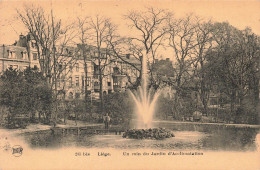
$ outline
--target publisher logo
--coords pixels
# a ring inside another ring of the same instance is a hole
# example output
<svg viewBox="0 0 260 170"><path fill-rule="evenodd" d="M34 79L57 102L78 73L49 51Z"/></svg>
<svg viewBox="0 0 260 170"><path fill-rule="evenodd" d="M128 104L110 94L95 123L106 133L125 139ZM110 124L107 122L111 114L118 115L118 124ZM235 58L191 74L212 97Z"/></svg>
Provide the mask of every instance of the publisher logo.
<svg viewBox="0 0 260 170"><path fill-rule="evenodd" d="M12 147L12 155L15 155L13 156L18 157L22 155L23 149L20 145L16 145Z"/></svg>

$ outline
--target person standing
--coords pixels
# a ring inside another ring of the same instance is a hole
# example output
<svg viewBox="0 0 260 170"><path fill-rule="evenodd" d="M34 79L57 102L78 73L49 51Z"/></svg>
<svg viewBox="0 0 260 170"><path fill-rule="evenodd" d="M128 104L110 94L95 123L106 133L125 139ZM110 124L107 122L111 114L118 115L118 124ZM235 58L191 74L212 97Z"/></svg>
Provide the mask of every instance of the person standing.
<svg viewBox="0 0 260 170"><path fill-rule="evenodd" d="M105 128L106 129L108 129L109 128L110 118L108 114L106 114L103 119L104 120Z"/></svg>

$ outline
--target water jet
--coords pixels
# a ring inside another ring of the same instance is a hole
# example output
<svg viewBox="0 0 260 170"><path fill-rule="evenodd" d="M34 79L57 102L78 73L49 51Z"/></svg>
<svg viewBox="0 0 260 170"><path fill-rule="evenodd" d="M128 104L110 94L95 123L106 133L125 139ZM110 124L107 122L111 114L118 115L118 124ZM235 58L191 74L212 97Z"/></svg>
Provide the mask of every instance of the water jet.
<svg viewBox="0 0 260 170"><path fill-rule="evenodd" d="M137 116L137 128L139 129L134 129L126 131L122 137L140 139L144 138L155 139L163 139L169 137L173 137L174 135L170 132L167 130L161 128L157 128L151 129L153 127L152 122L156 104L156 102L160 94L160 90L154 91L153 91L151 87L148 91L148 79L147 59L147 55L143 55L142 65L142 69L141 84L138 88L138 90L134 93L130 91L130 93L136 105L137 111L136 110ZM148 136L147 132L150 132Z"/></svg>

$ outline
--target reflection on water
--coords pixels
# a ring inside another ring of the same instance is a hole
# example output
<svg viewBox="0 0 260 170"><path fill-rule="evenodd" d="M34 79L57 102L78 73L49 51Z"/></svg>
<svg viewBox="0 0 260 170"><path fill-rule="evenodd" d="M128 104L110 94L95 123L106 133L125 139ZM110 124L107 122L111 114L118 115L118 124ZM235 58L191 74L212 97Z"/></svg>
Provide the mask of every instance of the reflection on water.
<svg viewBox="0 0 260 170"><path fill-rule="evenodd" d="M24 139L34 148L54 148L70 146L77 146L91 148L93 147L98 148L109 148L128 149L147 148L184 150L210 150L243 151L253 151L257 148L255 139L257 134L259 133L259 129L255 128L241 127L236 127L220 125L194 124L184 124L162 123L158 123L157 126L164 127L172 130L175 135L175 137L162 140L147 140L125 139L120 135L110 134L97 135L85 134L78 135L72 132L64 135L63 133L52 134L51 131L45 131L23 134Z"/></svg>

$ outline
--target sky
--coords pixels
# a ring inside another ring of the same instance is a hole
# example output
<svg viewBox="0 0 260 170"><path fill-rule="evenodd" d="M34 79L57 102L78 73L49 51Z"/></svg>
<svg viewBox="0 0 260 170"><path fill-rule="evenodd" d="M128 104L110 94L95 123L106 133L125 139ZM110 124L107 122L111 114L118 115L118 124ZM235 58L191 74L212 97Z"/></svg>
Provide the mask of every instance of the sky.
<svg viewBox="0 0 260 170"><path fill-rule="evenodd" d="M114 23L119 25L119 33L124 36L128 34L130 30L127 26L127 21L123 19L123 15L127 14L128 11L133 10L144 10L145 7L152 7L166 9L173 12L176 17L181 17L191 13L206 19L211 19L214 21L227 21L232 25L240 29L243 29L250 26L256 34L260 35L260 0L248 0L246 1L242 0L238 1L224 0L215 1L211 0L156 0L158 1L144 0L138 1L134 0L122 1L124 0L102 1L98 1L68 0L64 1L60 0L43 0L39 1L19 0L0 0L0 44L11 44L15 42L21 33L26 35L27 31L17 17L16 9L22 9L25 4L41 5L46 11L50 11L52 6L55 17L62 19L62 21L67 22L74 20L78 16L93 16L97 14L103 15L111 18Z"/></svg>

